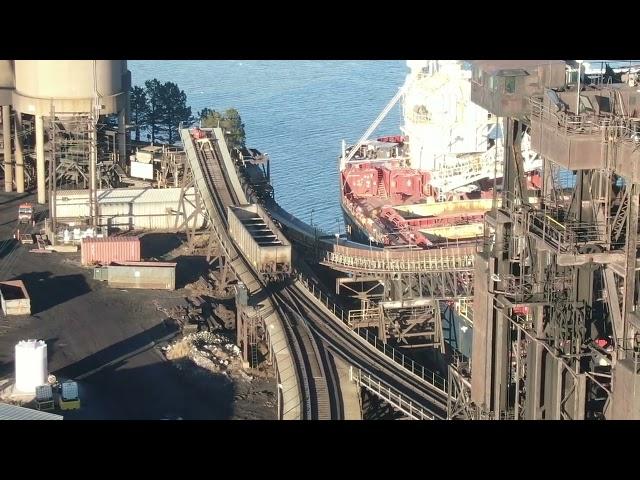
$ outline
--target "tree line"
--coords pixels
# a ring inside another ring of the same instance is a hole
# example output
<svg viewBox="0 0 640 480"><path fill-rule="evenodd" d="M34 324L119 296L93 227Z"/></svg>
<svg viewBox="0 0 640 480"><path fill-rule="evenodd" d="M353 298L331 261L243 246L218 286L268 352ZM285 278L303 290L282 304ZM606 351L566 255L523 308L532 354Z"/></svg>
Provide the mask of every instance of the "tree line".
<svg viewBox="0 0 640 480"><path fill-rule="evenodd" d="M190 123L194 121L191 108L187 104L187 98L185 92L179 89L178 85L172 82L162 83L156 79L145 81L144 87L137 86L131 87L130 98L130 121L132 122L136 141L140 141L141 132L147 130L152 144L158 139L172 144L180 137L177 130L180 122ZM230 148L240 148L245 146L245 136L244 125L237 110L232 108L228 109L222 114L210 108L205 108L196 115L202 127L218 127L222 128Z"/></svg>
<svg viewBox="0 0 640 480"><path fill-rule="evenodd" d="M177 127L180 122L188 122L192 120L191 107L187 106L187 98L185 93L173 82L162 83L156 79L145 81L145 87L133 86L130 93L130 111L131 121L134 126L135 140L140 142L140 132L145 129L149 131L151 142L155 143L156 139L165 140L171 145L178 139Z"/></svg>

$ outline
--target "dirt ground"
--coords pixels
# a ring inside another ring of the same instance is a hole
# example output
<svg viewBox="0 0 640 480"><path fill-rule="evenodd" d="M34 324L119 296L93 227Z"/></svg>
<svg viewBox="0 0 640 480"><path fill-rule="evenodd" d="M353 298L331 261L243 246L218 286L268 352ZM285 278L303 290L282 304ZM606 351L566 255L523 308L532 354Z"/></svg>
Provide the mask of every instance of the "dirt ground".
<svg viewBox="0 0 640 480"><path fill-rule="evenodd" d="M31 297L31 316L0 317L0 381L12 378L14 374L14 346L20 340L33 338L47 341L49 371L59 378L72 378L78 381L82 405L80 410L62 413L66 419L276 419L275 395L276 385L273 379L246 379L230 375L214 374L192 362L178 368L166 359L162 349L181 334L176 322L167 319L154 303L170 308L184 303L187 293L183 286L197 279L206 264L204 258L182 254L177 257L176 291L128 290L113 289L93 279L92 270L80 267L78 254L41 254L29 253L30 246L18 246L12 238L19 202L34 201L34 195L24 195L0 193L0 280L22 279ZM142 253L144 258L165 259L179 251L180 241L175 235L160 234L143 236ZM193 381L194 377L206 378L206 381Z"/></svg>

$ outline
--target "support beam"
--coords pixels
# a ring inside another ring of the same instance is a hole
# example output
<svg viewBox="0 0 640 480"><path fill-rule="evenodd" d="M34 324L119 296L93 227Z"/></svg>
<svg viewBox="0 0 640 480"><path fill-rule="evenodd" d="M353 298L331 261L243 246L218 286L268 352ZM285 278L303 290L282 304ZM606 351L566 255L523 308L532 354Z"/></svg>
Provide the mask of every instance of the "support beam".
<svg viewBox="0 0 640 480"><path fill-rule="evenodd" d="M16 193L24 193L25 186L24 177L24 162L22 138L22 114L19 112L15 112L15 159L16 163L15 167Z"/></svg>
<svg viewBox="0 0 640 480"><path fill-rule="evenodd" d="M119 163L122 167L127 164L127 142L126 127L127 115L126 108L123 108L118 114L118 134L119 156Z"/></svg>
<svg viewBox="0 0 640 480"><path fill-rule="evenodd" d="M39 204L46 204L46 175L45 166L44 143L44 123L42 115L35 115L35 122L36 144L36 165L37 187L37 198Z"/></svg>
<svg viewBox="0 0 640 480"><path fill-rule="evenodd" d="M637 253L638 221L640 198L640 184L632 184L626 188L630 188L629 211L627 224L626 247L626 254L624 294L623 300L622 315L624 322L623 337L623 341L633 338L633 331L629 325L629 318L634 309L635 285L635 270Z"/></svg>
<svg viewBox="0 0 640 480"><path fill-rule="evenodd" d="M6 105L2 107L3 131L4 153L4 164L5 186L5 192L11 192L13 189L13 172L12 151L11 128L11 106Z"/></svg>

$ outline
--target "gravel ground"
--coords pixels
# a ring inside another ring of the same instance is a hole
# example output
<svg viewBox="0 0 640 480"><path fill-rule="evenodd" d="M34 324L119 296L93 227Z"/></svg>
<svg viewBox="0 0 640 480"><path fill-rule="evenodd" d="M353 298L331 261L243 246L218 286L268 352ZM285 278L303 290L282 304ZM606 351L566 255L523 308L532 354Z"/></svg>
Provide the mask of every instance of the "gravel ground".
<svg viewBox="0 0 640 480"><path fill-rule="evenodd" d="M199 366L192 365L190 374L185 376L165 359L159 347L180 332L174 322L166 320L153 304L154 299L166 305L183 303L185 290L167 291L111 289L104 284L93 280L91 270L79 267L79 254L34 254L28 252L28 246L13 247L12 237L19 203L34 200L34 196L0 193L0 279L23 279L31 298L32 316L0 317L0 381L13 377L13 348L19 340L31 338L43 339L47 342L49 370L60 378L78 378L82 404L81 410L63 413L66 419L275 419L274 380L257 379L247 382L210 374L205 387L186 378L198 373ZM178 245L176 237L171 235L145 236L142 252L143 256L160 258ZM178 258L180 275L177 280L178 288L197 277L196 271L204 265L199 257Z"/></svg>

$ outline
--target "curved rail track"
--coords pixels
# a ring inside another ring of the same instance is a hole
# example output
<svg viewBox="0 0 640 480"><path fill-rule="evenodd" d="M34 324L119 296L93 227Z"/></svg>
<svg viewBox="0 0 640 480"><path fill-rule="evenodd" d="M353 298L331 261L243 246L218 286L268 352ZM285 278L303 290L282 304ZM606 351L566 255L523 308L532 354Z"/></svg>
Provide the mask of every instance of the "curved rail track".
<svg viewBox="0 0 640 480"><path fill-rule="evenodd" d="M213 230L238 279L242 281L253 296L263 289L268 296L262 303L269 304L269 309L276 312L283 329L289 349L285 359L290 357L297 381L301 406L299 418L310 419L342 418L342 403L338 393L340 389L331 355L338 355L375 381L379 389L382 384L389 393L389 397L399 398L420 413L416 418L445 419L447 410L447 393L389 358L353 331L320 302L298 281L289 281L276 284L266 284L236 246L227 229L227 206L247 203L245 192L234 188L230 174L236 175L235 167L231 173L225 166L220 148L214 139L197 140L198 148L185 148L189 162L198 162L193 166L194 174L201 170L203 178L196 177L196 185L199 189L211 220ZM188 130L180 129L184 144L194 143ZM222 136L220 129L215 129L216 135Z"/></svg>

